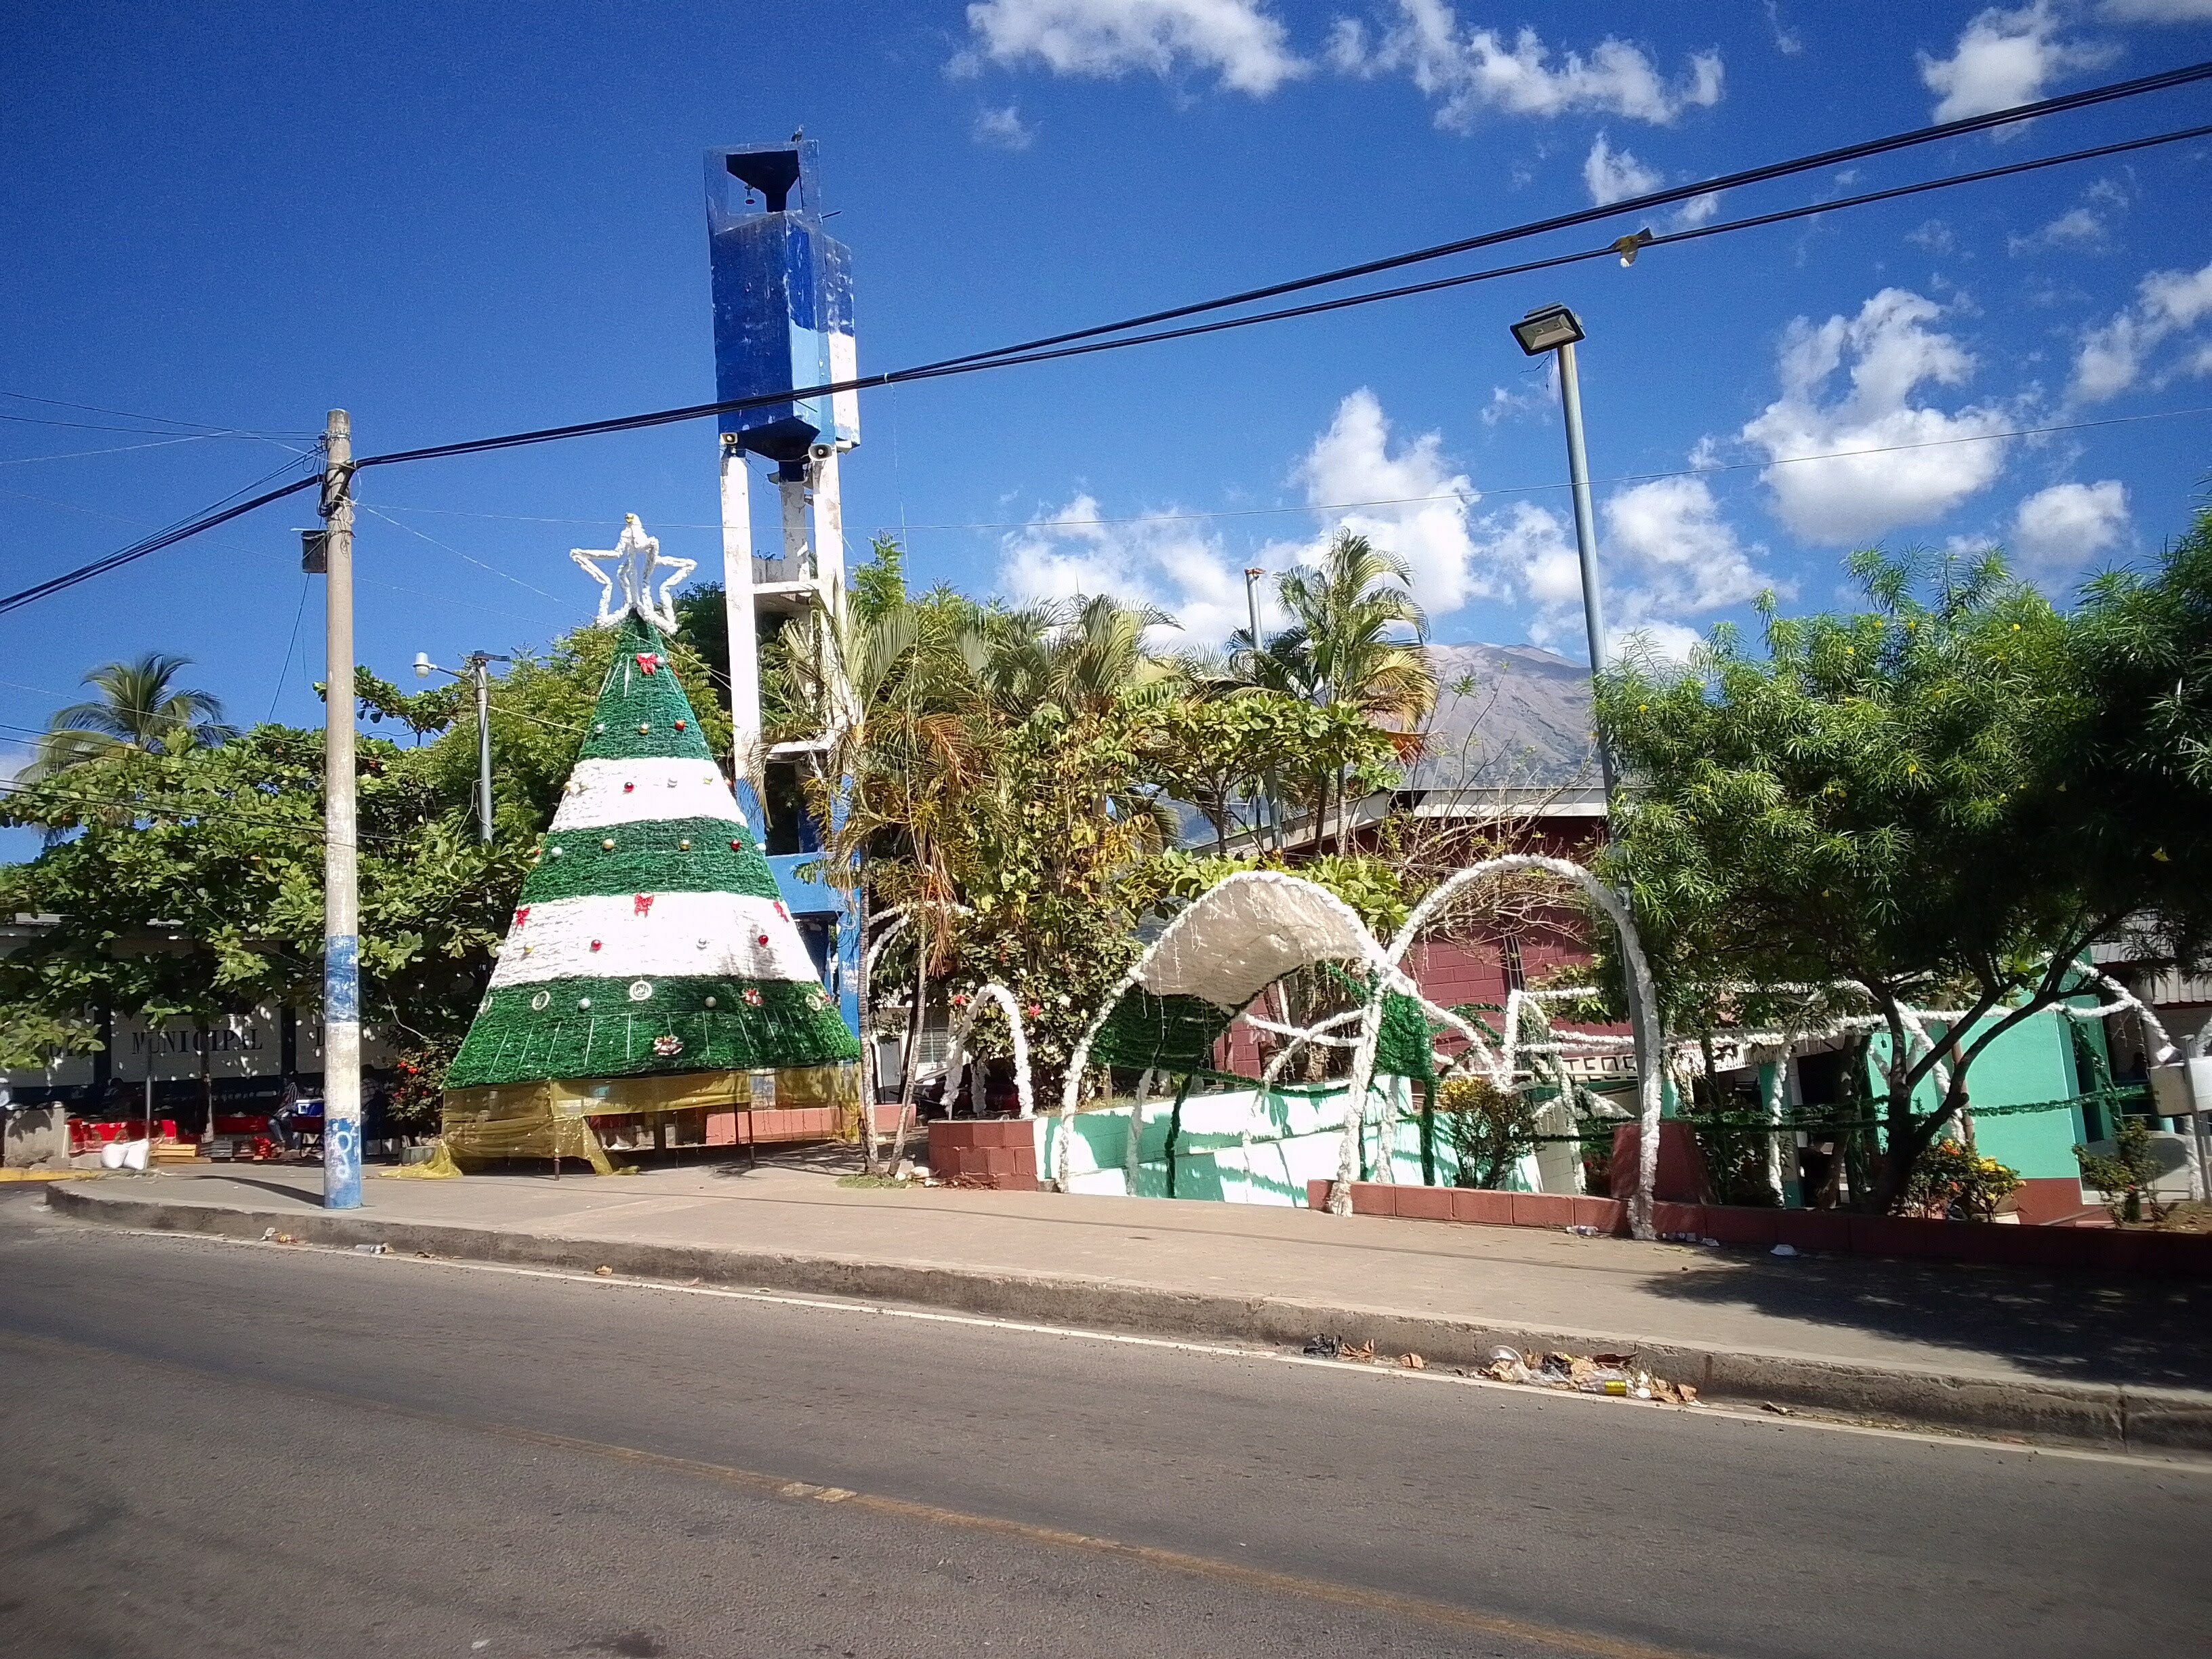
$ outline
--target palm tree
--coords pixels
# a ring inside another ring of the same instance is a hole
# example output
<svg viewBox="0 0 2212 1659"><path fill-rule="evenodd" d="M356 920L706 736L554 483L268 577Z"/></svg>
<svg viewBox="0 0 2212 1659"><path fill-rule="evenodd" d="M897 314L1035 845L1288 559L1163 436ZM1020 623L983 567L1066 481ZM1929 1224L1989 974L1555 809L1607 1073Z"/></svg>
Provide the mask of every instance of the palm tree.
<svg viewBox="0 0 2212 1659"><path fill-rule="evenodd" d="M1278 598L1292 619L1288 629L1257 644L1242 629L1231 641L1234 672L1245 683L1303 696L1320 704L1347 703L1376 725L1411 733L1434 708L1437 690L1432 666L1422 648L1427 618L1407 589L1411 574L1404 562L1353 532L1338 533L1317 565L1286 571L1277 580ZM1329 795L1343 793L1343 779L1322 779L1316 811L1315 846L1319 851L1324 837ZM1348 851L1350 830L1346 805L1340 800L1339 852Z"/></svg>
<svg viewBox="0 0 2212 1659"><path fill-rule="evenodd" d="M1102 714L1115 708L1170 694L1181 678L1175 662L1146 648L1145 634L1171 619L1152 607L1127 605L1108 595L1079 598L1072 606L1042 605L982 613L976 632L981 650L975 664L977 679L997 708L1017 720L1049 704L1072 717Z"/></svg>
<svg viewBox="0 0 2212 1659"><path fill-rule="evenodd" d="M239 735L235 728L223 723L221 701L205 690L177 687L174 680L192 659L169 653L149 652L134 659L108 663L84 675L84 684L97 688L101 696L65 707L52 717L25 780L33 781L82 764L121 755L180 753L198 747L215 747Z"/></svg>

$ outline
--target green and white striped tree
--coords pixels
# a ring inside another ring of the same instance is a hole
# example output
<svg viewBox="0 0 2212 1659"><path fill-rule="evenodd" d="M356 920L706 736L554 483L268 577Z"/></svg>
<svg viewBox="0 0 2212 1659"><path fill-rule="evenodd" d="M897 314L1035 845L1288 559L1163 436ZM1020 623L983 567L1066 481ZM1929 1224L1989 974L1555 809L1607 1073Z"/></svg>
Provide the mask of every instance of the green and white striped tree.
<svg viewBox="0 0 2212 1659"><path fill-rule="evenodd" d="M556 1079L611 1079L705 1072L811 1066L858 1059L858 1045L838 1016L753 834L708 747L691 705L667 662L665 592L657 605L648 577L664 562L632 516L622 538L620 605L602 604L600 622L618 630L618 644L571 775L523 890L483 1002L446 1080L449 1090Z"/></svg>

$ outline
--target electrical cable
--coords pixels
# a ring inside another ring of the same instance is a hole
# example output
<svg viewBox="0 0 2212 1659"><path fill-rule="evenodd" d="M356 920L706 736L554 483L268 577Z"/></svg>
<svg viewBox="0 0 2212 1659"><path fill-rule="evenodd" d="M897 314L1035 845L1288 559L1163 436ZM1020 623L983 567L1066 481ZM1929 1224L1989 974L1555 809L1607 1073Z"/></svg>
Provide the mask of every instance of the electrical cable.
<svg viewBox="0 0 2212 1659"><path fill-rule="evenodd" d="M1026 351L1254 301L1605 219L1620 217L1737 188L2023 121L2212 79L2212 61L2201 63L2014 107L1902 132L1620 200L1517 226L1203 301L929 365L933 368Z"/></svg>
<svg viewBox="0 0 2212 1659"><path fill-rule="evenodd" d="M313 440L319 434L298 429L251 429L130 411L0 389L0 397L46 405L172 427L189 428L212 435L237 435L263 438L286 436Z"/></svg>
<svg viewBox="0 0 2212 1659"><path fill-rule="evenodd" d="M236 505L210 509L107 556L0 599L0 615L4 615L114 569L307 489L317 486L322 480L318 473L264 492ZM283 471L296 464L288 462Z"/></svg>
<svg viewBox="0 0 2212 1659"><path fill-rule="evenodd" d="M301 590L282 666L273 690L269 711L264 723L273 721L296 647L306 604L312 584L312 574L303 572Z"/></svg>
<svg viewBox="0 0 2212 1659"><path fill-rule="evenodd" d="M1619 255L1618 243L1472 272L1210 322L1133 335L1124 331L1148 322L1182 317L1494 243L1517 240L1600 217L1617 217L1646 203L1662 204L1729 187L1728 180L1706 182L1541 222L1359 266L982 353L805 387L362 457L356 470L495 451L585 436L642 429L822 397L1088 355L1130 346L1190 337L1424 294ZM2212 126L2199 125L1861 194L1655 236L1638 248L1698 239L1830 213L1969 183L1977 183L2205 136ZM2212 76L2212 63L2185 72L2191 80ZM1923 132L1948 137L1956 124ZM1794 164L1773 164L1784 171L1803 170Z"/></svg>
<svg viewBox="0 0 2212 1659"><path fill-rule="evenodd" d="M1127 331L1530 237L1930 143L2212 79L2212 61L1820 152L1449 242L1210 300L905 369L819 386L368 456L356 460L352 471L656 427L828 395L1073 356L1336 310L1601 258L1616 250L1608 246L1212 323L1129 337ZM2103 155L2204 134L2202 126L1923 183L1656 236L1644 246L1692 240ZM206 513L137 544L0 599L2 616L318 483L311 477L222 511Z"/></svg>

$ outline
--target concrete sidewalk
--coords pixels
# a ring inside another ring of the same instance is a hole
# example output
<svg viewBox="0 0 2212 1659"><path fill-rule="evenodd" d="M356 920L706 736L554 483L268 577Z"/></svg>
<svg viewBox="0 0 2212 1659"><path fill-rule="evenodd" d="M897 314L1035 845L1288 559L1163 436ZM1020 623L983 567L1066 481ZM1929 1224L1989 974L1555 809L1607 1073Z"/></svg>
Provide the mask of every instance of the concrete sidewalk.
<svg viewBox="0 0 2212 1659"><path fill-rule="evenodd" d="M2212 1285L1836 1256L1798 1259L1534 1231L1200 1202L938 1189L841 1188L830 1170L769 1164L663 1170L615 1179L491 1174L446 1182L370 1179L361 1211L325 1215L314 1170L199 1168L50 1187L46 1202L62 1213L128 1226L257 1238L272 1226L312 1243L386 1243L398 1251L901 1302L1027 1320L1282 1345L1326 1331L1447 1364L1480 1364L1492 1346L1642 1352L1650 1369L1721 1399L1787 1403L1827 1412L2111 1445L2212 1449Z"/></svg>

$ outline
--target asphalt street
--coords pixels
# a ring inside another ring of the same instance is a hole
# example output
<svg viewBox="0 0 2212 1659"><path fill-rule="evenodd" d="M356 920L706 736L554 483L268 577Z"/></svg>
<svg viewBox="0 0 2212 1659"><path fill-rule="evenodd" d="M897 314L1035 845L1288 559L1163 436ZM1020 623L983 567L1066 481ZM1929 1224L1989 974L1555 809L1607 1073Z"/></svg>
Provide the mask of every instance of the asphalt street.
<svg viewBox="0 0 2212 1659"><path fill-rule="evenodd" d="M2211 1619L2212 1474L2198 1466L2047 1452L1473 1387L1451 1378L390 1257L124 1234L58 1219L21 1188L0 1189L0 1649L13 1656L539 1656L1468 1654L2023 1656L2202 1651Z"/></svg>

